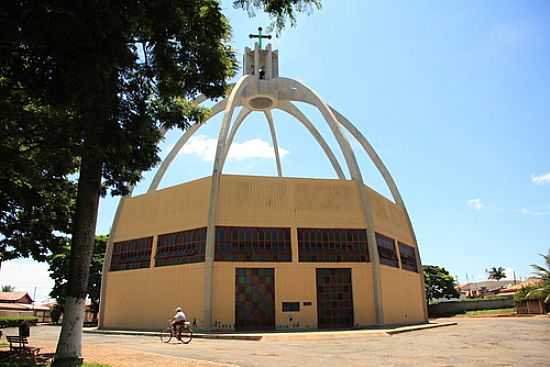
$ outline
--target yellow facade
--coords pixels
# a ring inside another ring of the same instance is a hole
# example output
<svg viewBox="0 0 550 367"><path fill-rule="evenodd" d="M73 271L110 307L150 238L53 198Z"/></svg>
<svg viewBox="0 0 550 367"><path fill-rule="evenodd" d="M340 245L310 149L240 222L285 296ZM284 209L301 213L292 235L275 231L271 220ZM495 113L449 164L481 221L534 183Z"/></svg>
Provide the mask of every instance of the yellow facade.
<svg viewBox="0 0 550 367"><path fill-rule="evenodd" d="M223 226L264 227L288 227L291 233L292 262L213 262L213 301L212 318L215 329L232 330L235 324L235 268L273 268L275 273L275 324L277 329L297 328L308 329L317 327L316 268L350 268L352 276L354 327L367 327L375 324L373 292L372 263L328 263L298 262L297 228L332 228L365 229L365 224L356 187L352 181L271 177L235 176L223 175L222 179L217 224ZM147 329L154 330L165 326L177 305L183 307L189 318L200 328L203 321L204 283L204 263L156 267L151 260L151 268L109 272L104 276L105 290L103 324L104 328ZM153 236L153 259L158 235L207 226L210 180L208 176L202 179L127 199L122 207L114 242ZM419 273L380 265L384 324L405 324L425 322L423 291ZM365 188L373 206L375 231L411 246L415 244L410 232L404 212L393 203L369 188ZM300 312L282 312L282 302L311 302L310 306L300 307Z"/></svg>

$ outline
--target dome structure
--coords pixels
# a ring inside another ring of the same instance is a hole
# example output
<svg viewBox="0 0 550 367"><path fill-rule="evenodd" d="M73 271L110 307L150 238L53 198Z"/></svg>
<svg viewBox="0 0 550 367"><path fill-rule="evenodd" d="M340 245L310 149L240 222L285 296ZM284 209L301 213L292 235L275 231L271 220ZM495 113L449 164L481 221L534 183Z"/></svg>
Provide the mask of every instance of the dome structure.
<svg viewBox="0 0 550 367"><path fill-rule="evenodd" d="M362 327L427 322L427 314L418 244L405 204L390 173L364 135L343 115L326 103L314 90L294 79L279 77L278 52L269 45L264 49L257 42L254 49L245 48L242 77L228 89L227 97L213 105L211 117L223 114L211 176L161 190L158 186L177 154L203 124L193 125L182 135L161 164L145 194L133 197L129 195L121 199L114 218L105 258L101 296L100 328L159 329L176 306L181 306L195 326L203 329L244 330L300 328ZM305 127L322 149L335 171L337 179L284 178L272 110L284 111ZM236 132L253 110L263 112L271 133L278 177L221 175ZM390 191L393 203L366 186L345 130L359 143L380 173ZM349 180L335 155L314 124L294 102L306 103L318 109L336 140L344 158ZM201 95L195 102L202 103L207 99Z"/></svg>

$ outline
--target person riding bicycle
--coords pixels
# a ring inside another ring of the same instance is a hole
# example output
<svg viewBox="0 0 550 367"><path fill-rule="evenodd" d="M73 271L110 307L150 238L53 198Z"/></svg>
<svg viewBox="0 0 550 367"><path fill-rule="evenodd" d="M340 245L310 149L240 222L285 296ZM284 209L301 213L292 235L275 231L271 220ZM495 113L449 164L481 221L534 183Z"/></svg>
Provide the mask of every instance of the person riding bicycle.
<svg viewBox="0 0 550 367"><path fill-rule="evenodd" d="M187 318L185 314L182 310L181 307L177 307L176 312L176 313L171 320L171 324L173 329L174 335L175 333L176 335L178 326L184 326L187 321Z"/></svg>

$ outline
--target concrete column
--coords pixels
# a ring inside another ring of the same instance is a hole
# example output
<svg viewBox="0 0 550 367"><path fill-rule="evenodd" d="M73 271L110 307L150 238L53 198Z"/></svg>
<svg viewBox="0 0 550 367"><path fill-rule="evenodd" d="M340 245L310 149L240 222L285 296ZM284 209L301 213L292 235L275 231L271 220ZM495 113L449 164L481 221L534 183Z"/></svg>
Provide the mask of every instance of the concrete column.
<svg viewBox="0 0 550 367"><path fill-rule="evenodd" d="M152 247L150 263L150 268L154 268L156 260L155 259L157 250L158 242L158 235L154 235L153 238L152 243Z"/></svg>
<svg viewBox="0 0 550 367"><path fill-rule="evenodd" d="M267 44L267 57L266 62L265 79L268 80L272 79L273 75L273 69L272 48L271 44Z"/></svg>
<svg viewBox="0 0 550 367"><path fill-rule="evenodd" d="M272 114L270 110L265 110L264 113L268 123L272 139L274 150L276 162L278 176L282 178L282 168L281 163L278 146L276 132L273 120Z"/></svg>
<svg viewBox="0 0 550 367"><path fill-rule="evenodd" d="M292 263L294 264L298 264L299 262L298 238L297 233L297 227L294 226L290 228L291 233L291 243L292 259Z"/></svg>
<svg viewBox="0 0 550 367"><path fill-rule="evenodd" d="M99 313L98 328L102 328L104 323L105 303L105 296L108 279L108 275L111 263L113 246L113 240L117 231L120 214L127 198L131 197L134 187L130 186L128 194L120 199L115 213L111 227L111 231L106 246L104 261L102 268L102 280L100 294L100 308ZM163 160L163 164L157 173L153 181L157 183L154 189L156 189L166 170L179 150L174 148L170 153L171 159L165 159L166 163ZM206 96L201 94L192 101L198 105L207 99ZM166 135L166 130L161 127L161 136ZM227 86L229 91L235 85L232 83ZM180 144L182 145L187 141L183 136L179 139L184 141ZM225 103L220 106L221 109L225 108ZM149 193L153 184L152 184L148 191ZM188 139L192 134L191 132L187 138Z"/></svg>
<svg viewBox="0 0 550 367"><path fill-rule="evenodd" d="M409 231L413 240L419 273L420 283L422 294L424 313L424 320L428 322L428 312L426 298L424 290L425 288L425 282L422 269L422 265L417 238L407 209L405 203L391 174L375 150L365 137L347 118L331 107L331 109L337 117L339 123L343 125L361 145L382 176L393 197L394 201L403 211L407 221Z"/></svg>
<svg viewBox="0 0 550 367"><path fill-rule="evenodd" d="M132 186L127 196L121 197L114 216L110 234L106 246L106 250L103 263L102 270L102 280L100 294L100 308L98 316L98 328L103 328L105 316L105 296L112 256L113 246L113 239L116 233L116 229L117 229L121 211L127 198L131 197L131 194L133 190L133 186Z"/></svg>
<svg viewBox="0 0 550 367"><path fill-rule="evenodd" d="M225 146L229 129L235 107L240 103L240 98L242 93L252 76L246 75L239 79L235 86L228 97L224 113L224 117L220 129L210 187L207 233L205 255L204 282L204 328L208 329L212 328L213 269L215 238L215 229L217 217L217 211L221 181L221 175L223 167L223 160L226 147Z"/></svg>
<svg viewBox="0 0 550 367"><path fill-rule="evenodd" d="M260 59L260 53L259 44L257 43L255 43L254 54L254 75L256 79L259 79Z"/></svg>
<svg viewBox="0 0 550 367"><path fill-rule="evenodd" d="M380 268L378 252L376 244L373 212L366 188L353 151L349 142L341 130L340 125L335 115L325 102L312 90L298 81L286 78L279 78L280 88L284 94L289 92L285 88L292 90L296 100L303 101L311 104L317 107L323 115L338 143L344 155L351 177L355 184L365 219L367 228L367 234L369 253L372 262L373 276L373 283L375 310L375 316L377 325L383 325L384 321L382 297Z"/></svg>

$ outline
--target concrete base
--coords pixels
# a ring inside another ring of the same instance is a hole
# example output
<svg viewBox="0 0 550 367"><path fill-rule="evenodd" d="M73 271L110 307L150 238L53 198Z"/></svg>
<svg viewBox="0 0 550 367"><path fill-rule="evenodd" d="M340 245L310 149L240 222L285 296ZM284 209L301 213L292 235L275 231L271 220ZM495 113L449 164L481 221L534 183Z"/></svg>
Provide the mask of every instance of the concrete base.
<svg viewBox="0 0 550 367"><path fill-rule="evenodd" d="M389 328L373 329L347 330L323 331L296 331L284 332L278 331L263 333L227 333L205 332L194 333L193 338L232 340L259 341L284 341L346 338L350 337L367 336L389 336L396 334L447 326L457 325L457 322L446 322L434 323L433 322L426 324L412 325ZM119 335L152 336L160 336L160 332L123 330L109 330L93 328L86 329L82 332L90 334Z"/></svg>

